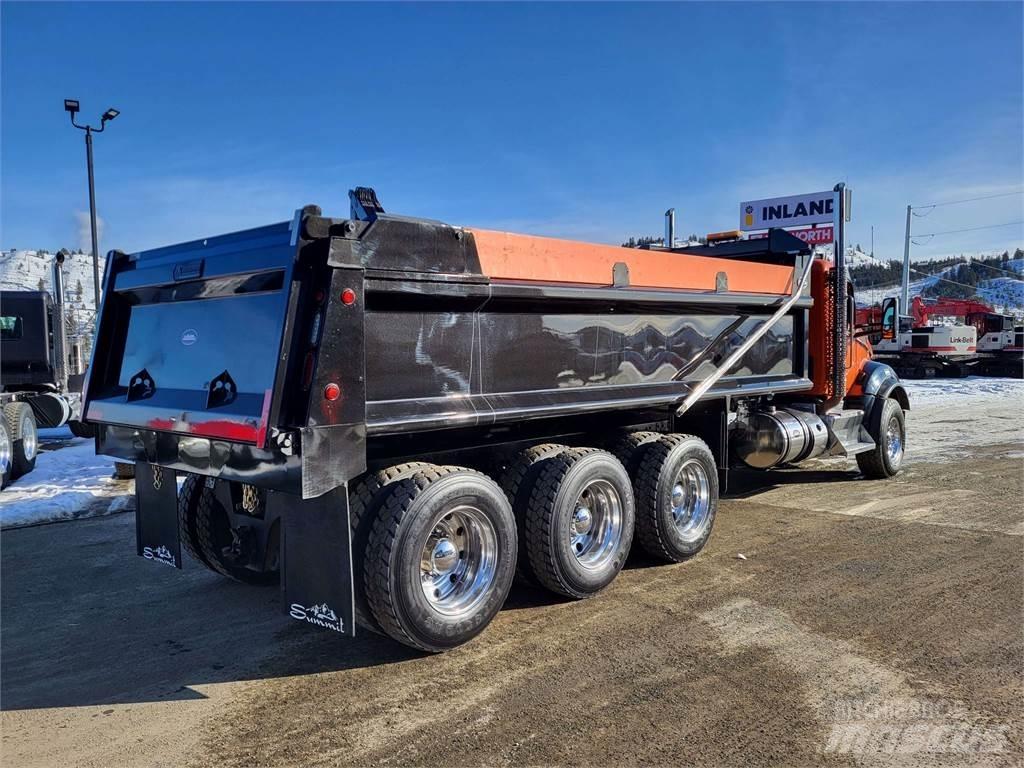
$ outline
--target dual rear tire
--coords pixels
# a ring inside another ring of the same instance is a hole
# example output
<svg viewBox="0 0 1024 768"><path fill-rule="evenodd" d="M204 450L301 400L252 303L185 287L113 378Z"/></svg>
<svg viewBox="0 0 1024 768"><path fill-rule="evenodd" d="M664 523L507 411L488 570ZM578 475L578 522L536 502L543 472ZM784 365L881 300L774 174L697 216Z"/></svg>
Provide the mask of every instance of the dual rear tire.
<svg viewBox="0 0 1024 768"><path fill-rule="evenodd" d="M717 475L711 453L699 438L643 432L620 444L621 460L608 451L546 444L526 449L505 468L502 485L472 469L415 462L399 465L365 476L351 488L349 497L356 617L361 626L384 633L403 644L426 652L441 652L469 642L489 624L504 603L517 573L557 594L576 599L592 597L609 585L623 568L635 536L651 555L674 563L698 553L709 537L717 505ZM239 567L225 556L230 544L229 516L215 487L197 476L186 477L180 496L179 514L183 544L193 557L216 572L247 583L266 583L270 574Z"/></svg>
<svg viewBox="0 0 1024 768"><path fill-rule="evenodd" d="M39 446L37 425L34 413L29 405L23 402L11 402L2 407L2 433L0 433L0 488L21 476L30 473L35 467Z"/></svg>
<svg viewBox="0 0 1024 768"><path fill-rule="evenodd" d="M179 539L191 557L212 571L235 581L255 585L272 585L280 579L277 559L278 545L276 539L279 530L276 523L270 530L270 540L262 549L265 558L258 569L241 564L231 551L238 548L240 531L244 535L244 526L233 525L235 516L228 510L228 506L234 506L234 496L245 492L240 484L223 481L212 481L200 476L191 474L186 477L178 494ZM265 510L265 492L251 489L255 495L253 508L256 512L261 504Z"/></svg>
<svg viewBox="0 0 1024 768"><path fill-rule="evenodd" d="M369 535L363 563L363 584L369 609L379 628L401 643L427 652L439 652L461 645L479 634L492 620L505 601L514 578L517 549L516 526L511 506L500 487L487 476L466 468L430 465L389 487Z"/></svg>

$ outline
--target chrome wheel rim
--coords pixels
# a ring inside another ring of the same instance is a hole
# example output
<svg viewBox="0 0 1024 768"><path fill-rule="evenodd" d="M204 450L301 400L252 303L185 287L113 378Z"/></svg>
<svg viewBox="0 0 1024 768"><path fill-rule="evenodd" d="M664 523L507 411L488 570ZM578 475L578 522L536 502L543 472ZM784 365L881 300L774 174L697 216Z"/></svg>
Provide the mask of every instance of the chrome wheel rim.
<svg viewBox="0 0 1024 768"><path fill-rule="evenodd" d="M695 459L689 459L682 465L671 488L669 502L674 523L680 536L686 541L692 541L700 538L710 518L711 500L710 482L703 465Z"/></svg>
<svg viewBox="0 0 1024 768"><path fill-rule="evenodd" d="M580 565L591 570L602 568L615 557L623 534L622 501L615 487L607 480L599 479L590 482L584 487L573 506L569 529L570 548Z"/></svg>
<svg viewBox="0 0 1024 768"><path fill-rule="evenodd" d="M888 456L889 462L892 467L896 467L901 463L904 450L903 438L898 419L892 417L887 426L885 440L886 451Z"/></svg>
<svg viewBox="0 0 1024 768"><path fill-rule="evenodd" d="M0 429L0 475L6 475L11 467L12 461L12 452L10 440L6 429Z"/></svg>
<svg viewBox="0 0 1024 768"><path fill-rule="evenodd" d="M30 461L35 457L38 445L38 435L36 422L30 410L22 413L20 428L22 444L22 449L26 459Z"/></svg>
<svg viewBox="0 0 1024 768"><path fill-rule="evenodd" d="M428 604L441 615L457 619L470 615L488 595L495 581L498 545L496 529L488 517L478 508L468 505L462 505L441 513L433 525L421 551L420 571L421 585Z"/></svg>

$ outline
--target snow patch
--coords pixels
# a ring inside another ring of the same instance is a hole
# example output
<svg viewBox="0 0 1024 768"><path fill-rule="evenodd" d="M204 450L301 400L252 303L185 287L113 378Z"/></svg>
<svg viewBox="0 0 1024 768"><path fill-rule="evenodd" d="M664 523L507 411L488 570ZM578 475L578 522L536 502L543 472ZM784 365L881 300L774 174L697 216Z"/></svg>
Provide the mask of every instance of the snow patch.
<svg viewBox="0 0 1024 768"><path fill-rule="evenodd" d="M10 528L54 521L110 514L130 506L132 482L113 479L114 458L95 455L94 442L89 439L72 439L64 447L54 450L44 450L39 453L34 471L18 479L0 493L0 528ZM61 437L60 430L41 430L40 437L44 440Z"/></svg>

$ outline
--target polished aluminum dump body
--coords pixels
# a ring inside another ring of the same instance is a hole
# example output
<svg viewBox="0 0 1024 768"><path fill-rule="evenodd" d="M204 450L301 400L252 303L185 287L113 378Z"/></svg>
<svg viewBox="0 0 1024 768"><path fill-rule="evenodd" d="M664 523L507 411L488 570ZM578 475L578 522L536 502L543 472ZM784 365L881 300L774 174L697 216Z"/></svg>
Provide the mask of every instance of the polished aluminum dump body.
<svg viewBox="0 0 1024 768"><path fill-rule="evenodd" d="M503 279L486 272L473 232L435 222L379 215L371 221L329 220L308 209L292 222L130 255L110 253L99 333L88 389L86 419L99 425L98 449L116 456L315 497L365 470L368 456L408 451L395 442L404 435L440 442L453 432L485 445L509 430L558 433L560 421L614 414L622 420L663 412L681 401L776 311L786 294L729 291L726 271L719 273L719 291L629 284L630 250L626 248L603 284ZM799 299L703 398L809 390L807 346L809 297ZM755 244L678 252L681 266L696 256L790 265L808 257L806 245L782 232ZM657 258L672 265L670 252Z"/></svg>

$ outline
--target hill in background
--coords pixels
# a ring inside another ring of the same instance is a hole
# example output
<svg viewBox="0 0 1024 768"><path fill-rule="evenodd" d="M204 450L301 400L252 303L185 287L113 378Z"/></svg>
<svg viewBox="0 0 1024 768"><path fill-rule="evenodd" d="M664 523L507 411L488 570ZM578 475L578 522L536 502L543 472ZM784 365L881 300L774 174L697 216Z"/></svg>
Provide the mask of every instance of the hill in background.
<svg viewBox="0 0 1024 768"><path fill-rule="evenodd" d="M84 355L91 353L91 341L95 319L92 257L78 250L66 256L64 267L65 298L67 329L69 337L78 339L82 345ZM0 252L0 290L43 290L53 294L52 275L53 254L43 250L27 250L12 249ZM101 281L104 265L101 261Z"/></svg>

